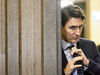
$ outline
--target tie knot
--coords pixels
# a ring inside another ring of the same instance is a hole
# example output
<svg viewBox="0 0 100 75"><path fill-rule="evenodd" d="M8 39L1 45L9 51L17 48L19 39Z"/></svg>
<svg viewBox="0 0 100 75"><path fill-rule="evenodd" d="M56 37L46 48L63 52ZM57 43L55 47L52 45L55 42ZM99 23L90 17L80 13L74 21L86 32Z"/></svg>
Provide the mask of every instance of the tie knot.
<svg viewBox="0 0 100 75"><path fill-rule="evenodd" d="M73 46L74 48L74 45L72 44L68 46L65 50L70 49L70 51Z"/></svg>

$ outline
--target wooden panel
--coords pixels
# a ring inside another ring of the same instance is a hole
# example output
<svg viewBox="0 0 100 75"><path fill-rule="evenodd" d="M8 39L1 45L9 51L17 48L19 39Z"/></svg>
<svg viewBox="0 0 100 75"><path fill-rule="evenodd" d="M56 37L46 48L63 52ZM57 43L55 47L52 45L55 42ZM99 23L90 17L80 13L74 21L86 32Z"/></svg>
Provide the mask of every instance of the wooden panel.
<svg viewBox="0 0 100 75"><path fill-rule="evenodd" d="M57 72L59 65L58 67L57 61L59 62L58 58L61 59L61 57L56 55L60 55L60 47L61 40L58 39L61 39L60 34L60 30L56 28L60 28L60 25L57 25L57 23L60 19L59 20L57 19L56 0L0 0L0 75L58 75ZM5 6L3 5L6 5L7 9L5 9ZM7 28L6 25L6 20L7 22ZM6 16L5 13L6 11L7 11ZM8 33L5 35L6 31ZM7 5L5 4L6 2L7 4ZM62 62L58 63L61 64L61 63ZM59 54L56 53L58 53L59 51ZM20 7L21 5L21 9ZM59 13L58 14L59 16ZM8 18L5 18L6 17Z"/></svg>
<svg viewBox="0 0 100 75"><path fill-rule="evenodd" d="M44 75L57 75L57 24L56 19L57 21L56 16L56 0L44 0L44 15L43 13L44 19Z"/></svg>
<svg viewBox="0 0 100 75"><path fill-rule="evenodd" d="M19 38L18 34L19 36L18 31L18 0L11 0L7 1L7 51L8 49L7 53L8 52L7 56L8 54L7 58L8 62L7 61L8 65L8 74L6 75L19 75Z"/></svg>
<svg viewBox="0 0 100 75"><path fill-rule="evenodd" d="M6 70L5 67L5 59L6 61L5 56L6 58L5 51L5 0L0 0L0 75L5 75Z"/></svg>
<svg viewBox="0 0 100 75"><path fill-rule="evenodd" d="M22 75L41 75L42 72L41 71L42 68L40 67L42 67L41 62L42 58L41 60L42 56L41 58L41 0L21 0L21 22L22 26L21 27L22 31L21 35L22 33Z"/></svg>

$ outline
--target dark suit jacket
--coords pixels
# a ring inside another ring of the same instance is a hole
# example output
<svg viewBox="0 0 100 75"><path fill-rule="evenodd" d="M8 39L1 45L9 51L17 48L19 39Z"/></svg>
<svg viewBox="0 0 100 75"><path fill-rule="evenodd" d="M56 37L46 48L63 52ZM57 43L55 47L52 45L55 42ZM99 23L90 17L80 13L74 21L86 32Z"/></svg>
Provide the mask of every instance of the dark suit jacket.
<svg viewBox="0 0 100 75"><path fill-rule="evenodd" d="M77 44L77 48L79 49L83 49L82 50L86 56L89 60L89 62L90 60L89 65L86 71L84 71L84 75L100 75L100 53L98 51L94 42L86 39L80 38ZM65 75L63 69L64 71L64 69L66 66L68 62L63 51L63 48L62 50L62 75Z"/></svg>

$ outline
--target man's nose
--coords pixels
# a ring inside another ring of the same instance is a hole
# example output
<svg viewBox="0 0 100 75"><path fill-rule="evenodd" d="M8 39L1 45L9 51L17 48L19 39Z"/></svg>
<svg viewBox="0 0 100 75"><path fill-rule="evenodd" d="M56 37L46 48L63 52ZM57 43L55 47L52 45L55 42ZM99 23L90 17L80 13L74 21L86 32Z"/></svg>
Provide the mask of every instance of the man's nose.
<svg viewBox="0 0 100 75"><path fill-rule="evenodd" d="M80 34L80 29L78 27L75 32L75 34L79 36Z"/></svg>

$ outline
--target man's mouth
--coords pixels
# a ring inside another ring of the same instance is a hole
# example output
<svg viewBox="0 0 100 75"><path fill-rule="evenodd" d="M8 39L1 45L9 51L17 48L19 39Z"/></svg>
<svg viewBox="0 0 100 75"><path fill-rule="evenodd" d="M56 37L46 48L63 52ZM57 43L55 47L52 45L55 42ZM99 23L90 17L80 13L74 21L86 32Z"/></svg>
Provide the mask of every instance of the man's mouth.
<svg viewBox="0 0 100 75"><path fill-rule="evenodd" d="M73 37L74 41L75 40L79 39L79 37Z"/></svg>

